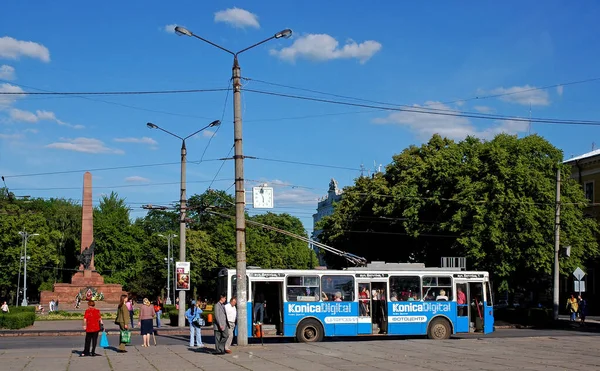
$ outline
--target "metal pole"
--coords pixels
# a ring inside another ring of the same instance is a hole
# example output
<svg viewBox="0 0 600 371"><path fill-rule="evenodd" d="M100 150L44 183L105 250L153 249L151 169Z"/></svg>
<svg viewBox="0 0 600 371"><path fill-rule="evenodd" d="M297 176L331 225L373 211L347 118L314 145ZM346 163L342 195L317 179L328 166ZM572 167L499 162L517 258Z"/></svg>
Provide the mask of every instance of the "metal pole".
<svg viewBox="0 0 600 371"><path fill-rule="evenodd" d="M171 245L172 235L169 235L167 239L168 241L167 265L168 269L167 280L167 295L166 304L169 305L171 304L170 291L170 263Z"/></svg>
<svg viewBox="0 0 600 371"><path fill-rule="evenodd" d="M244 162L242 142L242 121L241 98L241 83L240 81L241 73L236 54L234 60L232 72L234 111L234 145L235 153L234 157L235 167L235 193L236 215L236 253L237 293L238 302L237 307L238 331L237 339L238 345L243 346L248 345L248 333L246 271L245 221L245 203L244 180Z"/></svg>
<svg viewBox="0 0 600 371"><path fill-rule="evenodd" d="M560 239L560 201L561 197L560 193L561 181L561 173L560 166L557 171L556 180L556 193L555 216L555 233L554 256L554 266L553 289L553 314L554 320L558 320L559 312L559 278L560 268L559 261Z"/></svg>
<svg viewBox="0 0 600 371"><path fill-rule="evenodd" d="M26 306L28 305L27 298L27 244L28 236L27 232L24 232L24 241L25 239L24 246L24 257L23 255L24 262L24 281L23 285L24 289L23 297L22 301L21 306Z"/></svg>
<svg viewBox="0 0 600 371"><path fill-rule="evenodd" d="M186 262L186 187L186 153L187 155L185 140L183 140L181 150L181 184L180 207L180 254L179 258L181 262ZM179 303L178 326L182 328L185 324L186 290L179 290Z"/></svg>
<svg viewBox="0 0 600 371"><path fill-rule="evenodd" d="M25 243L24 236L25 235L21 234L22 240L22 244L19 257L19 264L18 281L17 294L16 299L14 303L15 306L18 306L19 300L20 283L21 273L22 260L24 245Z"/></svg>

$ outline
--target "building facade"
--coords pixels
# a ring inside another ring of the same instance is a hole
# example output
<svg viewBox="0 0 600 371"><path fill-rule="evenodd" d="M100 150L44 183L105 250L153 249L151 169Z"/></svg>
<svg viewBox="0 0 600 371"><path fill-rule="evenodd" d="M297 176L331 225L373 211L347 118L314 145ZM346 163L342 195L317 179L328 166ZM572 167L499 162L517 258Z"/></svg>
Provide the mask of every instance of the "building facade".
<svg viewBox="0 0 600 371"><path fill-rule="evenodd" d="M319 241L318 235L323 231L316 227L317 223L323 218L332 214L334 210L334 204L342 199L343 193L341 189L339 189L338 184L336 180L332 178L329 184L328 194L320 199L319 200L317 206L317 212L313 216L313 231L311 237L314 241ZM322 254L320 254L319 249L315 247L312 247L318 257L319 255L320 264L323 265Z"/></svg>

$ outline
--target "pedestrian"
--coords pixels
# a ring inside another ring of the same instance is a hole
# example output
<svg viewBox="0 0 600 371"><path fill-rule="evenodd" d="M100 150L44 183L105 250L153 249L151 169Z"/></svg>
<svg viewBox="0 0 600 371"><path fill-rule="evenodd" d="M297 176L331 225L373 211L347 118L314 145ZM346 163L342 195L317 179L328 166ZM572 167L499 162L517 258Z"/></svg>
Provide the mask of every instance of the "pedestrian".
<svg viewBox="0 0 600 371"><path fill-rule="evenodd" d="M225 346L225 353L232 353L230 348L233 340L234 334L235 324L237 317L237 310L236 308L237 300L235 296L231 298L229 303L225 305L226 315L227 313L227 319L229 326L229 334L226 341Z"/></svg>
<svg viewBox="0 0 600 371"><path fill-rule="evenodd" d="M148 299L144 297L143 301L143 305L140 307L139 320L138 326L140 327L143 340L142 347L150 347L150 336L153 332L153 319L156 315L154 308Z"/></svg>
<svg viewBox="0 0 600 371"><path fill-rule="evenodd" d="M126 305L127 301L127 295L121 295L119 306L118 304L117 316L115 320L115 324L119 325L120 330L123 331L128 330L129 326L128 325L128 319L129 313L128 309ZM122 339L120 338L119 350L117 351L120 353L124 353L128 351L125 349L126 343L122 342Z"/></svg>
<svg viewBox="0 0 600 371"><path fill-rule="evenodd" d="M88 356L94 356L98 355L95 352L99 333L103 324L100 311L95 307L95 302L91 300L88 303L88 307L84 314L83 324L83 328L86 333L84 346L84 350L80 355L81 357Z"/></svg>
<svg viewBox="0 0 600 371"><path fill-rule="evenodd" d="M254 324L262 324L264 320L264 314L266 306L266 301L262 292L263 291L257 291L254 296L253 309Z"/></svg>
<svg viewBox="0 0 600 371"><path fill-rule="evenodd" d="M156 327L159 328L161 327L161 316L163 312L163 303L160 297L159 296L156 300L154 307L154 308L156 315Z"/></svg>
<svg viewBox="0 0 600 371"><path fill-rule="evenodd" d="M221 293L219 300L214 307L214 324L215 342L215 346L216 354L225 354L225 344L229 335L229 324L227 318L227 314L225 309L224 304L226 300L226 293Z"/></svg>
<svg viewBox="0 0 600 371"><path fill-rule="evenodd" d="M59 307L59 299L56 299L54 305L54 310L56 311L60 310L58 309Z"/></svg>
<svg viewBox="0 0 600 371"><path fill-rule="evenodd" d="M201 336L201 316L202 310L198 306L198 301L192 300L189 307L185 313L187 319L189 324L190 334L189 346L192 347L196 346L201 348L204 347Z"/></svg>
<svg viewBox="0 0 600 371"><path fill-rule="evenodd" d="M569 310L570 316L570 321L575 321L578 310L578 304L577 300L574 295L575 294L571 294L570 298L568 298L566 308L568 312Z"/></svg>
<svg viewBox="0 0 600 371"><path fill-rule="evenodd" d="M175 303L176 309L179 310L179 298L176 298Z"/></svg>
<svg viewBox="0 0 600 371"><path fill-rule="evenodd" d="M578 306L580 321L581 326L585 326L585 321L587 313L587 301L580 295L579 294L578 301Z"/></svg>
<svg viewBox="0 0 600 371"><path fill-rule="evenodd" d="M3 313L9 313L9 308L6 301L4 301L0 309L2 312Z"/></svg>
<svg viewBox="0 0 600 371"><path fill-rule="evenodd" d="M129 313L129 317L132 330L135 326L134 325L134 303L133 298L131 295L126 302L126 307Z"/></svg>
<svg viewBox="0 0 600 371"><path fill-rule="evenodd" d="M53 312L54 310L54 300L52 299L49 303L49 312Z"/></svg>

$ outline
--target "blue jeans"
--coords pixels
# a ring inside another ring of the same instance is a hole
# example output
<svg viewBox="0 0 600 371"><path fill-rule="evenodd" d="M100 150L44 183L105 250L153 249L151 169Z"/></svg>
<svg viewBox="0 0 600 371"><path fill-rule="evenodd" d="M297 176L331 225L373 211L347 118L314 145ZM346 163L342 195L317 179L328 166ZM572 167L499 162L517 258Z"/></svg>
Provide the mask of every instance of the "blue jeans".
<svg viewBox="0 0 600 371"><path fill-rule="evenodd" d="M129 311L130 315L131 328L134 328L134 311Z"/></svg>
<svg viewBox="0 0 600 371"><path fill-rule="evenodd" d="M161 326L161 320L162 310L161 310L157 312L156 313L156 318L157 328L160 328Z"/></svg>
<svg viewBox="0 0 600 371"><path fill-rule="evenodd" d="M253 309L254 315L254 322L258 322L262 323L264 320L264 303L254 303L254 311ZM258 314L260 314L260 317L258 317Z"/></svg>
<svg viewBox="0 0 600 371"><path fill-rule="evenodd" d="M190 323L189 327L190 329L190 339L189 346L192 347L194 346L194 340L196 344L198 346L203 346L202 340L201 337L201 328L197 327Z"/></svg>
<svg viewBox="0 0 600 371"><path fill-rule="evenodd" d="M575 321L576 317L576 312L571 312L570 315L570 319L571 321Z"/></svg>

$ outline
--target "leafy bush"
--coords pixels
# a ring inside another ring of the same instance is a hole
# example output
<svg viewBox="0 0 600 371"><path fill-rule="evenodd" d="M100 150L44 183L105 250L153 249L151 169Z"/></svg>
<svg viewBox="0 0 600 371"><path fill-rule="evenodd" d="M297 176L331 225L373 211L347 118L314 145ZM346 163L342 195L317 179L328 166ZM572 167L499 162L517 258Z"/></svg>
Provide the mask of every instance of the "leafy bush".
<svg viewBox="0 0 600 371"><path fill-rule="evenodd" d="M19 329L34 325L34 323L36 318L35 311L22 311L20 312L10 313L4 314L0 314L0 328L11 329Z"/></svg>
<svg viewBox="0 0 600 371"><path fill-rule="evenodd" d="M9 307L9 314L20 313L35 313L36 307L34 306L17 306L15 307Z"/></svg>

